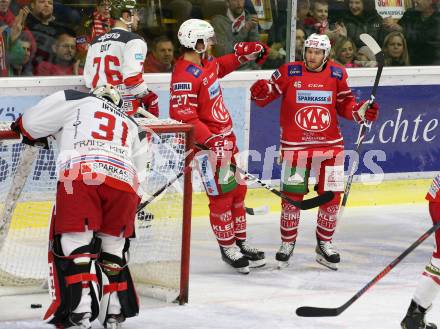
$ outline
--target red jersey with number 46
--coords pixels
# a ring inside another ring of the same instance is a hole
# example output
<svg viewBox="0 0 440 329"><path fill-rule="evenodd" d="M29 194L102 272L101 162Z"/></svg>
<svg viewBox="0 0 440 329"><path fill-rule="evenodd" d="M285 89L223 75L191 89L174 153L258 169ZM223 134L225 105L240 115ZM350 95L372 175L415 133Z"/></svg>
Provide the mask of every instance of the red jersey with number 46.
<svg viewBox="0 0 440 329"><path fill-rule="evenodd" d="M135 101L136 96L148 93L147 86L142 77L143 71L143 66L147 52L147 44L139 35L121 28L115 28L107 33L97 37L93 40L88 50L84 70L84 79L87 87L93 89L108 83L116 87L122 94L124 101L124 106L129 106L129 103ZM134 109L130 107L125 111L129 112ZM137 107L137 104L131 106Z"/></svg>
<svg viewBox="0 0 440 329"><path fill-rule="evenodd" d="M204 143L208 137L214 134L230 134L232 131L232 121L229 113L223 101L222 92L218 79L223 77L237 68L240 64L233 53L216 58L211 56L209 58L202 61L202 67L181 58L178 59L172 74L170 90L170 117L176 120L189 123L195 125L195 138L198 143Z"/></svg>
<svg viewBox="0 0 440 329"><path fill-rule="evenodd" d="M310 148L317 148L331 146L343 147L343 138L341 134L337 114L353 121L352 110L356 103L351 91L347 84L347 74L345 68L329 60L321 72L311 72L306 69L304 62L293 62L282 65L272 75L270 80L273 88L268 98L256 101L257 105L264 106L282 95L282 102L280 116L281 142L283 150L298 150Z"/></svg>
<svg viewBox="0 0 440 329"><path fill-rule="evenodd" d="M426 199L433 202L440 202L440 174L439 174L434 178L426 197Z"/></svg>

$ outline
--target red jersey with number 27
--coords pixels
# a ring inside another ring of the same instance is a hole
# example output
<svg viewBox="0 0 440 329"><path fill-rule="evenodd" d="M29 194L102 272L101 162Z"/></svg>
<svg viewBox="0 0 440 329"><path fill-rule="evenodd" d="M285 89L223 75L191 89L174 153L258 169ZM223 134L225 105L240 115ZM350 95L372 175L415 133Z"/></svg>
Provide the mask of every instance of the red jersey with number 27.
<svg viewBox="0 0 440 329"><path fill-rule="evenodd" d="M353 121L352 110L356 103L351 90L347 84L347 74L345 68L329 60L321 72L312 72L307 70L304 62L293 62L282 65L272 75L270 81L273 88L268 98L256 101L257 105L264 106L282 94L282 101L280 117L281 137L282 148L286 150L295 150L331 146L343 147L343 138L341 134L337 114Z"/></svg>
<svg viewBox="0 0 440 329"><path fill-rule="evenodd" d="M216 58L211 56L206 59L202 60L202 66L197 65L182 58L178 59L172 74L170 90L170 117L176 120L189 123L195 125L195 138L198 143L204 143L206 139L214 134L230 134L232 131L232 121L229 113L223 101L222 91L218 79L223 77L236 69L240 64L233 53Z"/></svg>

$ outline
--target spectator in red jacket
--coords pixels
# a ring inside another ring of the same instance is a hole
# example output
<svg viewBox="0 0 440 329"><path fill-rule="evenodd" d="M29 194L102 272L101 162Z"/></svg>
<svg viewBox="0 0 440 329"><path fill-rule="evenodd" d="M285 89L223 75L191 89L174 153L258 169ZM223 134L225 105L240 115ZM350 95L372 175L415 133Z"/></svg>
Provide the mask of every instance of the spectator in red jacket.
<svg viewBox="0 0 440 329"><path fill-rule="evenodd" d="M144 73L150 73L171 72L174 65L174 46L172 42L168 37L164 36L160 36L155 38L152 43L151 52L149 51L144 63Z"/></svg>
<svg viewBox="0 0 440 329"><path fill-rule="evenodd" d="M82 70L79 69L79 61L75 58L76 54L76 37L65 32L62 32L58 37L55 43L52 48L54 54L54 58L52 62L44 61L39 64L36 69L36 75L52 76L59 75L75 75L82 74Z"/></svg>

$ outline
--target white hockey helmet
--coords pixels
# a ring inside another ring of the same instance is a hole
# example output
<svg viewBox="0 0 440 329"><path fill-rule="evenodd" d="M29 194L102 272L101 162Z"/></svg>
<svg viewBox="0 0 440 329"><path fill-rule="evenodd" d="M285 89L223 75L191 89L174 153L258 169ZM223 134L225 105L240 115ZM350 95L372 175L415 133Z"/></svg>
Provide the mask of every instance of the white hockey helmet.
<svg viewBox="0 0 440 329"><path fill-rule="evenodd" d="M182 23L179 29L178 34L178 39L181 45L187 48L193 49L198 53L204 53L207 49L208 45L208 41L213 40L215 35L214 30L211 24L203 20L197 19L189 19ZM204 44L204 50L197 50L196 45L199 40L202 40Z"/></svg>
<svg viewBox="0 0 440 329"><path fill-rule="evenodd" d="M313 48L320 49L324 50L324 58L321 67L326 63L330 54L331 46L330 40L329 39L327 35L323 34L319 34L313 33L305 40L303 50L303 57L306 64L307 65L305 53L307 48Z"/></svg>
<svg viewBox="0 0 440 329"><path fill-rule="evenodd" d="M122 98L118 90L111 85L110 84L106 84L106 85L95 88L92 92L96 97L107 100L113 103L119 107L121 107L123 102Z"/></svg>

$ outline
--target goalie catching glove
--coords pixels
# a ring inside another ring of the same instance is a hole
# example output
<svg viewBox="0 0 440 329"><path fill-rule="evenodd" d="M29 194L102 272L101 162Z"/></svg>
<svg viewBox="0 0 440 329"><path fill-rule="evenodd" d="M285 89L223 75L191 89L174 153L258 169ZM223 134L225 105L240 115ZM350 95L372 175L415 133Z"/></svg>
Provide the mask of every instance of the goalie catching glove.
<svg viewBox="0 0 440 329"><path fill-rule="evenodd" d="M379 105L378 104L374 102L370 104L369 101L364 100L355 105L353 109L353 117L355 121L359 124L363 124L369 122L375 121L377 118L379 109Z"/></svg>
<svg viewBox="0 0 440 329"><path fill-rule="evenodd" d="M241 64L245 63L249 61L254 61L260 65L264 64L269 54L270 48L266 45L262 43L258 42L242 42L235 44L234 48L235 54L238 60Z"/></svg>

